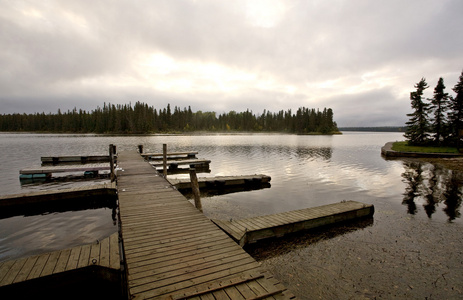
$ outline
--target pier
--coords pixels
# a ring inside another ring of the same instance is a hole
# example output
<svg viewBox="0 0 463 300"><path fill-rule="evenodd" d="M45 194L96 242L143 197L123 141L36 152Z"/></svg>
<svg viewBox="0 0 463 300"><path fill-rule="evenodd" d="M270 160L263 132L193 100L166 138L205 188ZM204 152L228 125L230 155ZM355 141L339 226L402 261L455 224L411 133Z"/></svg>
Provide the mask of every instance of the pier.
<svg viewBox="0 0 463 300"><path fill-rule="evenodd" d="M216 298L227 299L289 299L293 296L270 275L264 272L256 261L250 256L226 234L216 226L193 206L184 196L177 191L148 163L136 151L119 153L118 187L121 229L129 298L138 299L152 298L157 299L212 299Z"/></svg>
<svg viewBox="0 0 463 300"><path fill-rule="evenodd" d="M242 246L264 239L277 237L281 237L288 234L342 222L368 216L373 216L375 206L354 201L344 201L337 203L276 214L231 221L215 220L212 221L226 232L238 243Z"/></svg>

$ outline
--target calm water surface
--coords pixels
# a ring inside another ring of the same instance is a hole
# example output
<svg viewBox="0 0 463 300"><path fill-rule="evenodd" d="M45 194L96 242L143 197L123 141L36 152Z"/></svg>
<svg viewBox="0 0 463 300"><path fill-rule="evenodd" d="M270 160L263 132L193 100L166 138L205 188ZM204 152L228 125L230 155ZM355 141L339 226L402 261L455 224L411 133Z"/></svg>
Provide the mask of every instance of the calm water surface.
<svg viewBox="0 0 463 300"><path fill-rule="evenodd" d="M136 145L143 144L146 152L161 152L163 143L168 144L168 151L199 151L198 157L212 160L210 173L198 174L204 176L264 174L272 177L270 188L202 198L203 210L208 217L221 219L240 218L281 212L349 200L353 200L374 204L376 211L373 219L315 233L302 235L261 244L247 250L298 296L303 299L317 298L338 299L383 297L388 298L462 298L463 266L460 208L462 186L451 171L428 164L397 160L387 161L380 156L380 148L388 141L404 140L400 133L366 133L348 132L338 136L260 135L139 136L56 135L42 134L0 134L0 156L2 160L0 178L0 195L69 187L108 181L104 179L39 183L20 183L18 177L20 168L40 165L40 156L107 154L108 144L116 144L119 151L136 149ZM93 242L118 230L109 207L79 211L53 212L32 216L17 216L0 220L0 261L32 254ZM174 175L171 177L187 177L187 175Z"/></svg>

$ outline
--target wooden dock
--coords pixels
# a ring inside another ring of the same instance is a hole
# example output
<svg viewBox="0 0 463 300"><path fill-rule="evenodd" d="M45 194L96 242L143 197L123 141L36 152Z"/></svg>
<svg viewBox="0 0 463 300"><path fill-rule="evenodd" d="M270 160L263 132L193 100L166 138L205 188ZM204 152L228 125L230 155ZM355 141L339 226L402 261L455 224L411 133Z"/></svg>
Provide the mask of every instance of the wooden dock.
<svg viewBox="0 0 463 300"><path fill-rule="evenodd" d="M111 156L107 155L89 155L87 156L59 156L41 157L42 166L43 165L48 165L53 164L51 165L62 164L74 164L78 163L85 164L90 163L109 162Z"/></svg>
<svg viewBox="0 0 463 300"><path fill-rule="evenodd" d="M218 220L212 221L226 232L238 243L242 246L267 238L281 237L287 234L332 224L363 217L373 216L375 206L354 201L342 201L344 202L292 211L276 214L245 219L228 221Z"/></svg>
<svg viewBox="0 0 463 300"><path fill-rule="evenodd" d="M271 177L266 175L257 175L230 176L205 177L198 178L199 188L221 188L233 186L254 185L268 183L271 181ZM189 179L168 179L169 182L175 187L180 190L191 189L191 183Z"/></svg>
<svg viewBox="0 0 463 300"><path fill-rule="evenodd" d="M174 159L190 159L195 158L198 153L197 151L193 151L189 152L174 152L166 153L166 157L171 160ZM163 158L163 153L141 153L141 157L142 156L147 159L158 160L162 160Z"/></svg>
<svg viewBox="0 0 463 300"><path fill-rule="evenodd" d="M50 289L55 288L56 283L66 277L64 280L69 281L70 277L89 276L92 274L103 277L107 280L119 281L120 273L120 262L118 233L114 233L109 237L95 243L76 247L59 251L42 254L19 259L0 262L0 293L2 296L9 295L14 295L14 298L22 298L23 293L30 292L25 290L35 286L37 288L45 285ZM74 291L69 291L68 296L72 296ZM50 290L47 294L54 294ZM65 294L62 298L67 298Z"/></svg>
<svg viewBox="0 0 463 300"><path fill-rule="evenodd" d="M177 191L148 163L137 152L119 152L118 188L121 230L123 244L129 299L289 299L293 296L270 275L264 272L260 265L227 235L201 213Z"/></svg>
<svg viewBox="0 0 463 300"><path fill-rule="evenodd" d="M53 190L49 190L34 192L0 196L0 208L15 206L19 206L56 201L62 201L79 198L90 197L116 197L116 183L107 182L109 183L98 184L67 189Z"/></svg>
<svg viewBox="0 0 463 300"><path fill-rule="evenodd" d="M24 175L45 174L50 177L52 173L79 172L91 172L106 171L110 171L110 163L96 163L94 164L68 165L46 166L36 167L21 169L19 173Z"/></svg>
<svg viewBox="0 0 463 300"><path fill-rule="evenodd" d="M167 161L167 167L170 169L176 169L181 165L186 165L190 167L200 166L201 167L208 167L211 161L210 160L200 159L191 159L189 160L171 160ZM150 162L150 164L154 167L163 167L163 161L159 162L155 161L156 162Z"/></svg>

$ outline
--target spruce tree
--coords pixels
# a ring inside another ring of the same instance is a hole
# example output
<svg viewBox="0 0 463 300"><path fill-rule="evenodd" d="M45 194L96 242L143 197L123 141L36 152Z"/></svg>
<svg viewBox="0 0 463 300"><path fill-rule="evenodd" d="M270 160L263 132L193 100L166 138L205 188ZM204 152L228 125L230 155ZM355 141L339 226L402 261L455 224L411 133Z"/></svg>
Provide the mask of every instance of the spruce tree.
<svg viewBox="0 0 463 300"><path fill-rule="evenodd" d="M434 95L431 101L431 109L434 113L433 123L431 124L434 134L434 141L436 144L440 144L441 138L445 137L446 113L447 112L449 95L444 92L445 88L444 81L442 77L440 77L434 91Z"/></svg>
<svg viewBox="0 0 463 300"><path fill-rule="evenodd" d="M450 102L449 109L450 107L449 117L450 125L452 129L452 133L458 150L460 146L460 141L461 137L459 136L463 128L463 70L459 78L459 82L456 84L452 90L456 93L456 96L450 98Z"/></svg>
<svg viewBox="0 0 463 300"><path fill-rule="evenodd" d="M414 112L406 115L410 117L410 121L406 122L407 127L406 131L404 135L407 140L408 138L408 143L412 145L422 145L426 143L428 136L429 124L428 120L428 116L429 104L423 102L422 98L424 90L429 87L424 77L415 85L416 91L410 93L411 106Z"/></svg>

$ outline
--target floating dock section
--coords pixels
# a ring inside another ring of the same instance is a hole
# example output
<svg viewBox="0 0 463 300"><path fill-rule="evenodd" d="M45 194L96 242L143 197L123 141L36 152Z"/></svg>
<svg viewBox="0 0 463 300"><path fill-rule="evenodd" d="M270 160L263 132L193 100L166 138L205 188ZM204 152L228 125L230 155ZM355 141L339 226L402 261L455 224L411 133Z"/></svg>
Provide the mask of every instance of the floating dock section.
<svg viewBox="0 0 463 300"><path fill-rule="evenodd" d="M293 297L280 283L262 269L259 264L226 234L200 212L147 162L136 151L119 153L118 158L119 167L117 184L118 188L121 230L129 299L292 299Z"/></svg>
<svg viewBox="0 0 463 300"><path fill-rule="evenodd" d="M199 188L222 188L234 186L255 185L268 183L271 181L271 177L266 175L246 175L244 176L229 176L207 177L202 177L198 179ZM168 179L169 182L176 188L180 190L191 189L191 181L188 179Z"/></svg>
<svg viewBox="0 0 463 300"><path fill-rule="evenodd" d="M342 201L344 202L309 208L270 215L238 220L225 221L219 220L212 221L223 230L237 242L242 247L249 243L253 243L260 240L268 238L281 237L288 234L332 224L355 219L362 217L373 216L375 206L354 201Z"/></svg>
<svg viewBox="0 0 463 300"><path fill-rule="evenodd" d="M95 280L102 279L120 283L120 261L118 233L114 233L109 237L94 243L54 252L51 252L19 259L0 262L0 294L7 299L21 299L26 295L29 297L30 290L57 288L58 284L66 284L70 282L77 282L84 278ZM62 295L62 298L73 297L76 291L69 290L67 295ZM54 290L48 290L42 296L48 295L47 298L51 295L55 295Z"/></svg>
<svg viewBox="0 0 463 300"><path fill-rule="evenodd" d="M89 156L61 156L41 157L42 166L43 165L48 165L53 164L51 165L62 164L74 164L79 163L83 164L92 163L107 162L111 161L109 155L91 155ZM117 158L115 155L115 159Z"/></svg>
<svg viewBox="0 0 463 300"><path fill-rule="evenodd" d="M189 152L176 152L166 153L166 157L171 160L174 159L191 159L195 158L198 153L197 151L193 151ZM163 158L163 153L141 153L141 156L149 160L149 159L156 160L162 160Z"/></svg>
<svg viewBox="0 0 463 300"><path fill-rule="evenodd" d="M0 196L0 209L15 206L19 206L57 201L63 201L73 199L93 197L116 197L116 182L109 183L98 184L73 188L69 189L51 190L41 191L28 193L8 195Z"/></svg>
<svg viewBox="0 0 463 300"><path fill-rule="evenodd" d="M109 163L96 163L94 164L71 165L43 166L41 167L21 169L19 173L20 173L22 179L29 178L23 175L30 175L30 178L33 178L33 176L37 176L42 174L49 177L54 173L65 173L80 172L84 173L87 172L110 171L111 169Z"/></svg>
<svg viewBox="0 0 463 300"><path fill-rule="evenodd" d="M202 167L206 167L208 168L211 161L210 160L200 159L192 159L190 160L171 160L167 161L167 167L170 169L176 169L181 165L186 165L190 167L195 167L197 166ZM160 162L150 162L150 164L154 167L163 167L163 163L162 161Z"/></svg>

